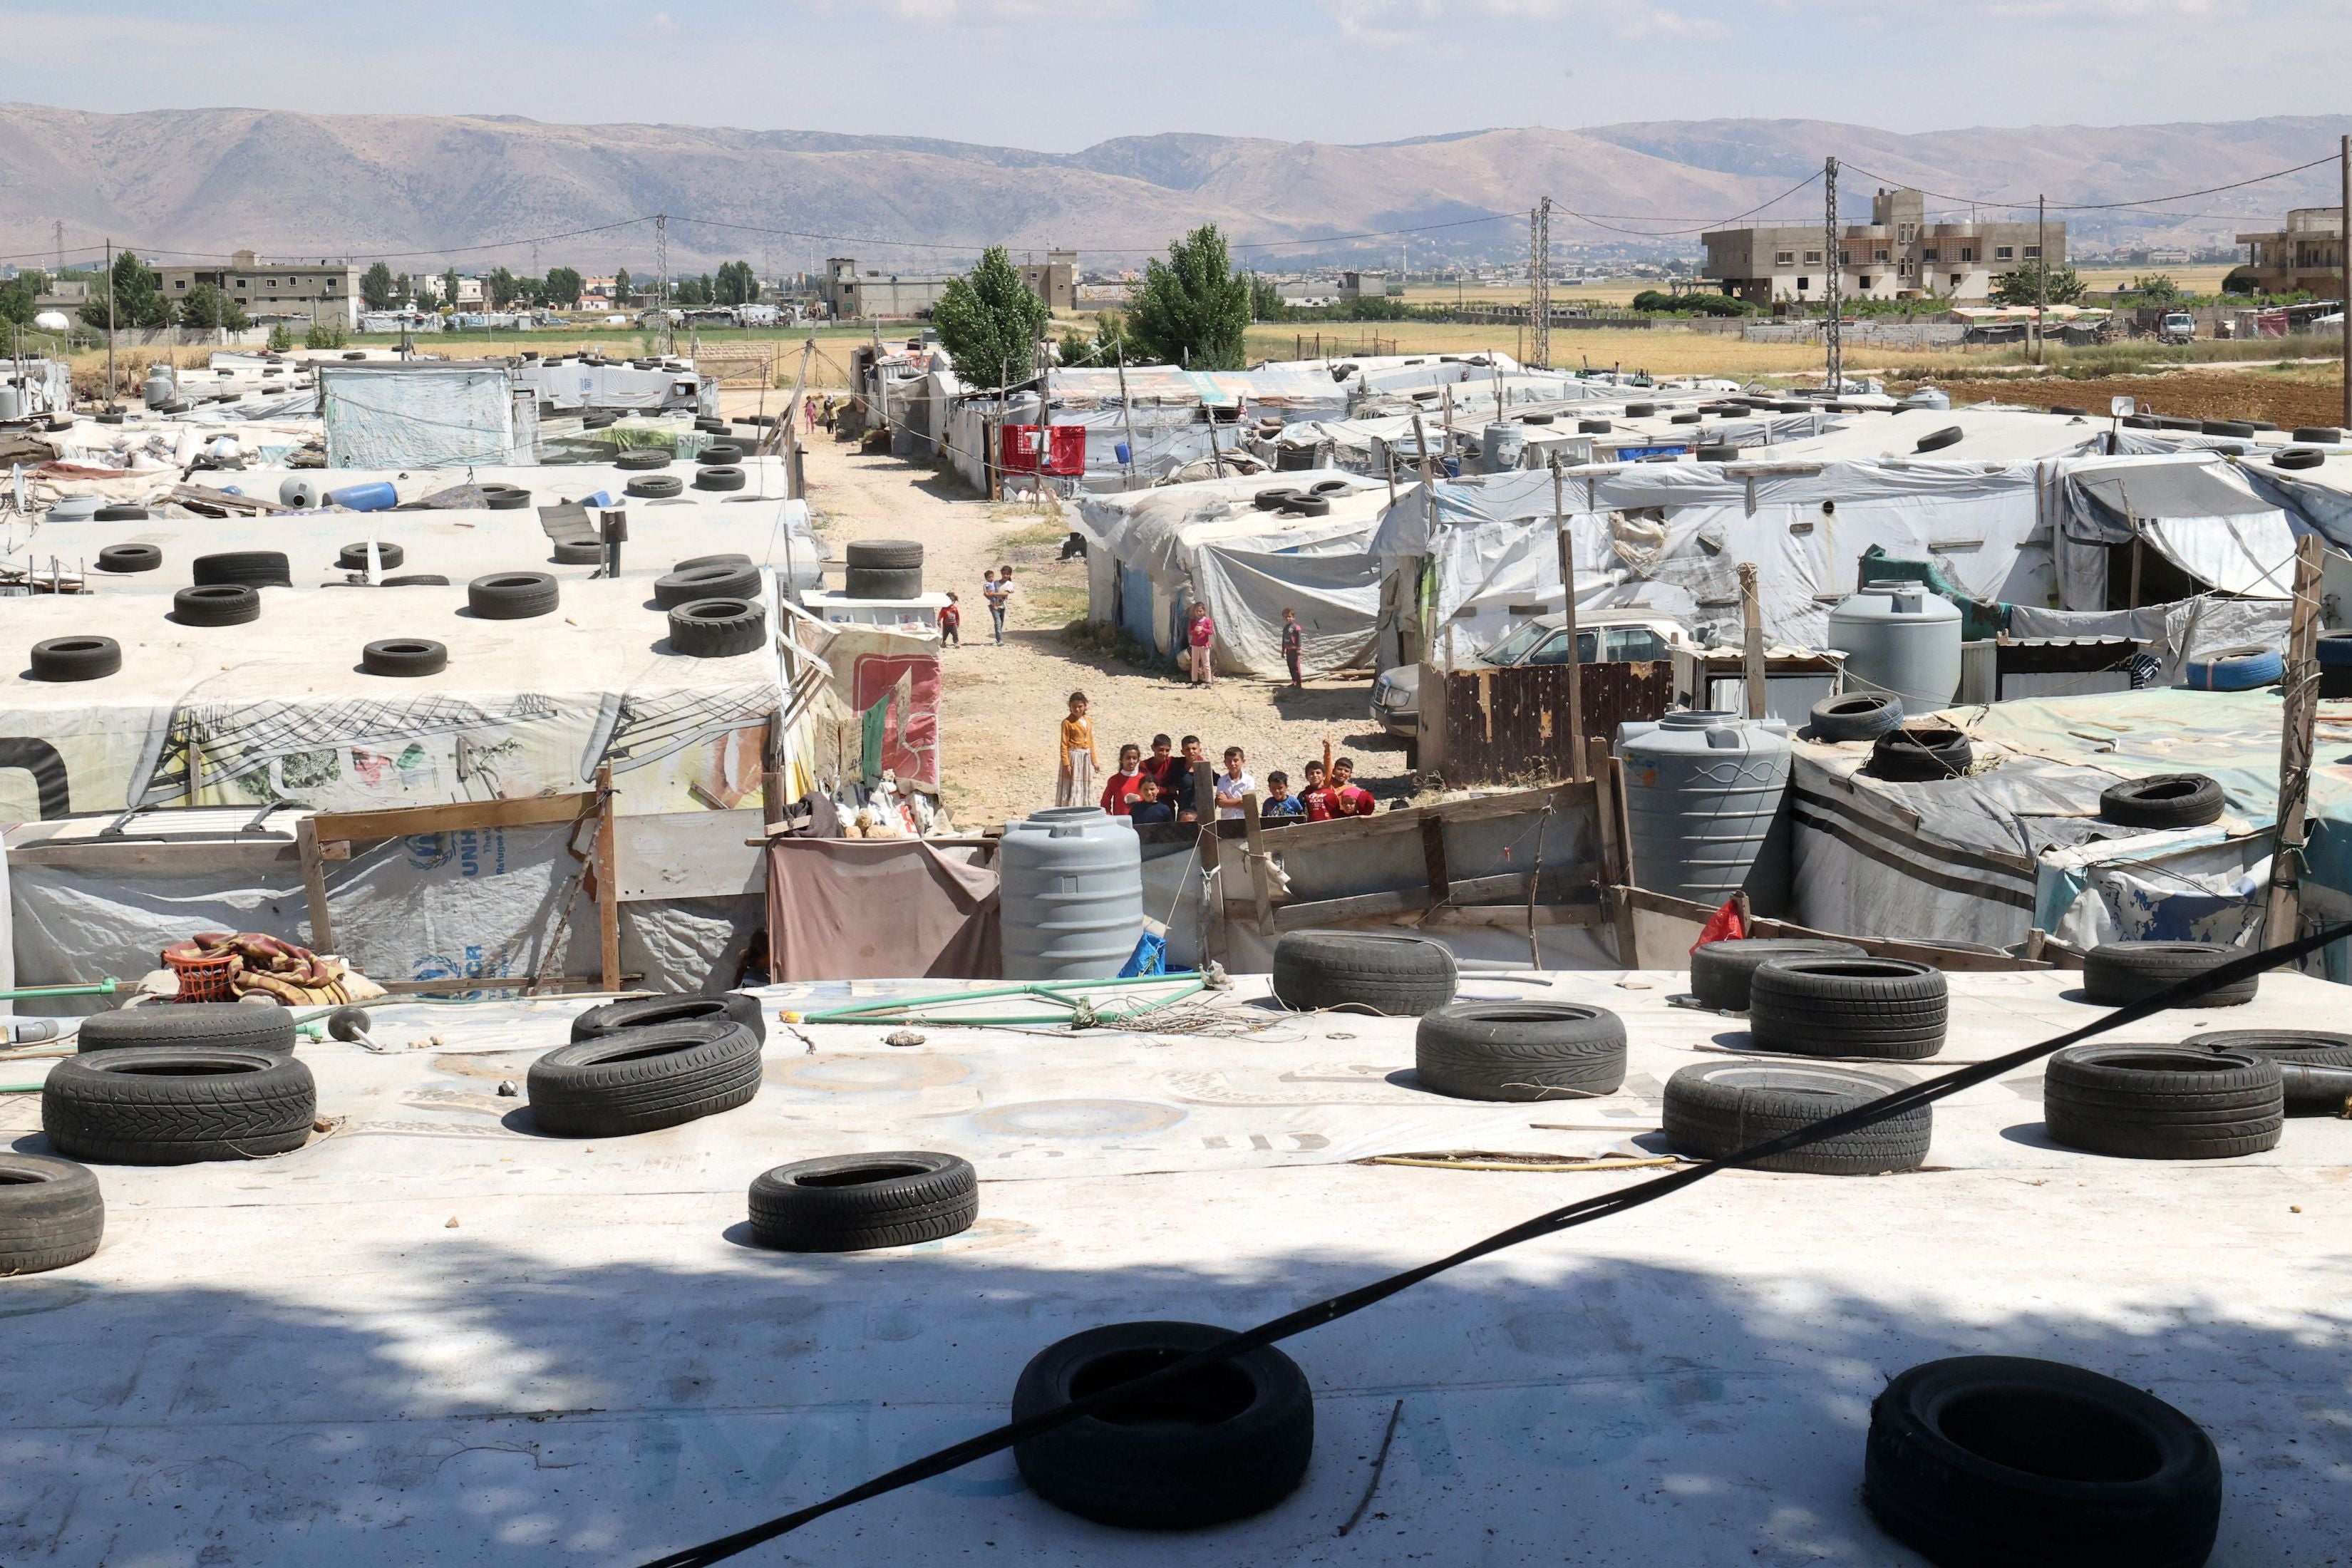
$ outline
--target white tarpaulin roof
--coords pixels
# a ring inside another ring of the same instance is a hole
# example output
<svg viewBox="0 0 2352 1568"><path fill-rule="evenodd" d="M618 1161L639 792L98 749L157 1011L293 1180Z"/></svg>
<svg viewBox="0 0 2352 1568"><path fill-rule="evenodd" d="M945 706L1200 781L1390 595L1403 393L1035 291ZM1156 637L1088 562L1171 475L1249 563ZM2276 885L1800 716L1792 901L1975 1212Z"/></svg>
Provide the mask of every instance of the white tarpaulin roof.
<svg viewBox="0 0 2352 1568"><path fill-rule="evenodd" d="M519 388L504 364L467 363L322 363L318 371L330 468L442 467L530 461L533 432L518 422L517 395L526 400L535 419L536 404L528 388Z"/></svg>
<svg viewBox="0 0 2352 1568"><path fill-rule="evenodd" d="M1817 438L1790 441L1774 456L1794 461L1875 458L1932 462L1974 461L2009 464L2104 450L2109 421L2021 410L1961 408L1946 411L1908 409L1895 413L1856 413ZM1953 426L1962 430L1962 438L1955 444L1924 454L1916 448L1922 438Z"/></svg>
<svg viewBox="0 0 2352 1568"><path fill-rule="evenodd" d="M2121 543L2137 534L2198 582L2227 593L2265 597L2291 597L2295 536L2285 511L2255 492L2234 463L2214 453L2189 452L2173 455L2074 459L2058 465L2065 537L2070 601L2087 608L2104 595L2094 592L2089 579L2105 562L2077 561L2077 545Z"/></svg>

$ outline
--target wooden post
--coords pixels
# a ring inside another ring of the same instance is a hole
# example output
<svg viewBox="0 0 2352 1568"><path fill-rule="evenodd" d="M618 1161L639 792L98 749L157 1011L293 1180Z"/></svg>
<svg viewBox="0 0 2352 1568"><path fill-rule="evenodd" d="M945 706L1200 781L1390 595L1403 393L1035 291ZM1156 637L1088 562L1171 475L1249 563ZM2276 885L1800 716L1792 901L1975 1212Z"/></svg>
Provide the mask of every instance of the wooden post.
<svg viewBox="0 0 2352 1568"><path fill-rule="evenodd" d="M1550 461L1553 483L1556 544L1563 586L1564 624L1570 651L1567 679L1567 742L1570 778L1580 781L1588 777L1581 697L1581 660L1577 657L1578 609L1574 595L1572 537L1565 516L1562 473L1556 455Z"/></svg>
<svg viewBox="0 0 2352 1568"><path fill-rule="evenodd" d="M2319 677L2316 660L2319 593L2323 569L2321 539L2307 534L2297 542L2291 626L2284 692L2282 740L2274 843L2263 942L2272 946L2294 940L2298 933L2300 918L2299 866L2307 834L2305 823Z"/></svg>
<svg viewBox="0 0 2352 1568"><path fill-rule="evenodd" d="M1272 901L1270 874L1265 857L1264 834L1259 814L1259 797L1254 790L1244 796L1245 840L1259 934L1272 940L1276 934Z"/></svg>
<svg viewBox="0 0 2352 1568"><path fill-rule="evenodd" d="M1631 858L1630 836L1625 812L1622 773L1604 740L1595 737L1587 742L1601 858L1603 910L1612 920L1621 967L1640 967L1631 900L1612 889L1635 887L1636 869Z"/></svg>
<svg viewBox="0 0 2352 1568"><path fill-rule="evenodd" d="M323 859L314 817L307 815L297 825L296 837L308 903L310 944L314 953L326 954L335 952L335 937L330 914L323 869Z"/></svg>
<svg viewBox="0 0 2352 1568"><path fill-rule="evenodd" d="M1221 855L1218 827L1213 806L1211 815L1200 822L1195 844L1203 879L1205 916L1203 928L1202 963L1222 961L1225 953L1224 891L1221 873Z"/></svg>
<svg viewBox="0 0 2352 1568"><path fill-rule="evenodd" d="M1769 716L1766 705L1766 674L1765 647L1757 567L1753 563L1740 563L1738 568L1744 625L1743 666L1746 688L1745 699L1748 718L1759 721Z"/></svg>
<svg viewBox="0 0 2352 1568"><path fill-rule="evenodd" d="M2142 569L2144 543L2137 521L2134 520L2132 523L2133 532L2128 600L2127 608L2136 609L2140 605Z"/></svg>
<svg viewBox="0 0 2352 1568"><path fill-rule="evenodd" d="M786 731L782 709L779 709L768 718L762 751L761 804L764 826L770 829L785 819L787 805L781 769L782 747Z"/></svg>
<svg viewBox="0 0 2352 1568"><path fill-rule="evenodd" d="M599 816L594 847L602 987L608 992L617 991L622 984L616 872L615 807L610 763L600 763L595 775L599 799Z"/></svg>

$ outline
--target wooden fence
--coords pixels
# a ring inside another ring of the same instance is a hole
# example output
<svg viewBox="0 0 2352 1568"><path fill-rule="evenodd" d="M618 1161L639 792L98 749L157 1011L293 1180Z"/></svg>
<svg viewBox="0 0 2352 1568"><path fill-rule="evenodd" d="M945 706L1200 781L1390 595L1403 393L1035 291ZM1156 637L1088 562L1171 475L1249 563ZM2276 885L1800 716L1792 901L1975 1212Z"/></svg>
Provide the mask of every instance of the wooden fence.
<svg viewBox="0 0 2352 1568"><path fill-rule="evenodd" d="M1570 775L1569 691L1571 666L1523 666L1453 671L1424 665L1420 689L1422 749L1418 770L1440 776L1450 786ZM1592 663L1580 666L1582 730L1586 737L1612 740L1620 722L1660 718L1668 709L1674 684L1671 660Z"/></svg>

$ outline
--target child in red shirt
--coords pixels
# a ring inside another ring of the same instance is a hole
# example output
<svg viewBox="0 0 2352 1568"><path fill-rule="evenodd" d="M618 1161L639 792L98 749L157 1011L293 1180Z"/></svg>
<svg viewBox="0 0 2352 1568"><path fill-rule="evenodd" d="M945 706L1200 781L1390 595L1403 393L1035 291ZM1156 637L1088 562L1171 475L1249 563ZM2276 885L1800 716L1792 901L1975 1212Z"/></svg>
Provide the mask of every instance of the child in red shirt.
<svg viewBox="0 0 2352 1568"><path fill-rule="evenodd" d="M1329 787L1324 792L1333 816L1368 816L1377 814L1379 805L1369 792L1352 784L1352 761L1341 756L1332 765Z"/></svg>
<svg viewBox="0 0 2352 1568"><path fill-rule="evenodd" d="M1135 744L1125 744L1120 749L1117 771L1108 779L1100 802L1103 810L1115 816L1128 816L1145 775L1140 763L1140 749Z"/></svg>
<svg viewBox="0 0 2352 1568"><path fill-rule="evenodd" d="M940 611L939 623L943 647L951 644L960 646L961 612L956 595L950 591L947 596L949 603Z"/></svg>

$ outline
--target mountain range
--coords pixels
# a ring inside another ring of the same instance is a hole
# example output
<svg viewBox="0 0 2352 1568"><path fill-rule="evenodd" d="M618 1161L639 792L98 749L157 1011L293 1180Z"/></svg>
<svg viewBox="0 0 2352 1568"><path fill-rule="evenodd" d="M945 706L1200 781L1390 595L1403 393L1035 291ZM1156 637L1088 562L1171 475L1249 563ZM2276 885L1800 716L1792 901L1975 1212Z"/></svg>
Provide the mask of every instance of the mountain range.
<svg viewBox="0 0 2352 1568"><path fill-rule="evenodd" d="M112 114L0 104L0 255L26 266L52 266L59 224L69 263L105 239L171 259L249 247L273 258L388 256L397 269L570 264L590 273L654 263L654 213L667 213L672 269L701 269L733 256L757 259L763 272L811 268L835 254L890 271L960 268L985 243L1078 248L1087 268L1137 261L1190 226L1213 221L1241 246L1244 263L1275 270L1313 259L1433 262L1524 257L1527 208L1541 195L1555 198L1554 241L1637 254L1695 251L1696 232L1770 202L1767 221L1814 223L1823 208L1816 176L1828 155L1843 160L1842 216L1862 222L1877 184L1905 183L1931 193L1930 213L2050 196L2074 223L2074 245L2206 242L2338 197L2335 151L2352 117L2279 117L2228 123L1978 128L1911 135L1822 121L1751 119L1486 130L1363 146L1180 132L1114 139L1067 154L917 138L643 124L559 125L510 117L342 115L217 108ZM2315 159L2326 161L2298 174L2148 208L2065 210L2229 185Z"/></svg>

